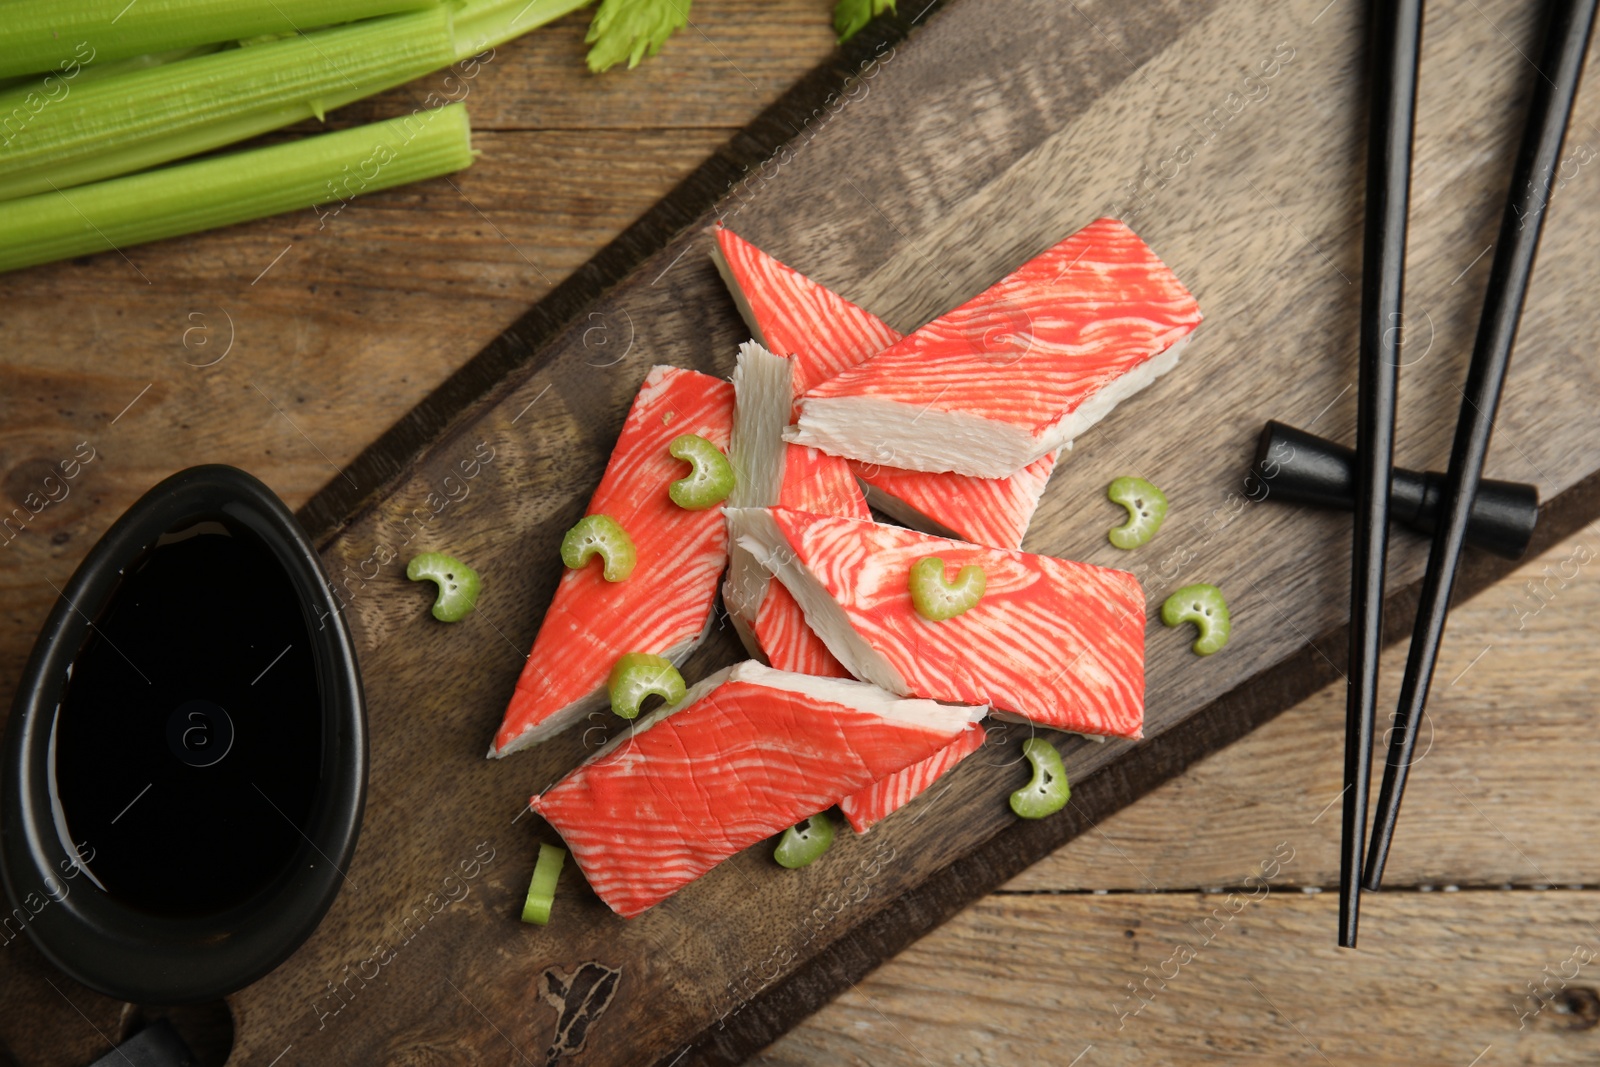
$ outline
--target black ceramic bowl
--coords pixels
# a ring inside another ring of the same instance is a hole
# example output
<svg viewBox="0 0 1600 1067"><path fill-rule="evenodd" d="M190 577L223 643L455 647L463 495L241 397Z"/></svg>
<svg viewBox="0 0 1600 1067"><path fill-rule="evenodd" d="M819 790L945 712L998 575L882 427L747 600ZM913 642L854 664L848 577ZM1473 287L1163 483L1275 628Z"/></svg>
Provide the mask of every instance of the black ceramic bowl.
<svg viewBox="0 0 1600 1067"><path fill-rule="evenodd" d="M150 1005L212 1000L267 974L306 939L332 904L355 846L364 802L367 754L363 697L353 644L313 546L284 504L258 479L231 467L212 465L187 469L158 484L114 524L74 573L43 627L19 685L7 731L0 818L0 871L11 911L0 918L4 941L26 933L65 974L110 996Z"/></svg>

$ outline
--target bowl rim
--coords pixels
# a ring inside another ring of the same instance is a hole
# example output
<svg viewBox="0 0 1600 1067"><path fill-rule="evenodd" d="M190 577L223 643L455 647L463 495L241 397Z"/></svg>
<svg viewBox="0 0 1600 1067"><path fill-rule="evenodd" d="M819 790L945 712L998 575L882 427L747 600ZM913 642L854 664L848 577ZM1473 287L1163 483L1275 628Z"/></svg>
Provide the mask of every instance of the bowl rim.
<svg viewBox="0 0 1600 1067"><path fill-rule="evenodd" d="M51 608L21 676L6 729L0 814L0 877L10 909L0 921L26 913L22 927L47 959L76 981L109 996L136 1003L173 1004L213 999L235 991L273 970L308 938L337 898L357 842L365 801L368 755L364 699L355 648L342 609L313 544L286 505L264 483L236 467L214 464L187 468L159 482L117 519L86 556ZM156 544L161 535L210 519L236 524L254 534L275 558L296 592L311 643L322 706L322 781L302 831L303 841L279 877L261 892L230 909L199 916L159 916L121 903L88 880L65 875L78 861L59 839L50 784L54 727L70 671L91 625L118 590L121 570Z"/></svg>

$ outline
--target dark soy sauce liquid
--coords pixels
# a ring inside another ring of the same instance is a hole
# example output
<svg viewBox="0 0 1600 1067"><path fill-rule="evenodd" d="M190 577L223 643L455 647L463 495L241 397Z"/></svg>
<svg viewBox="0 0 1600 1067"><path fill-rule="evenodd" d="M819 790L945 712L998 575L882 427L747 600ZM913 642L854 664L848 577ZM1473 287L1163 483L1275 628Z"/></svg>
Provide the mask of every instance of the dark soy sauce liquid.
<svg viewBox="0 0 1600 1067"><path fill-rule="evenodd" d="M300 848L319 784L322 757L320 700L307 626L293 588L266 547L246 531L207 523L191 536L171 535L132 566L78 656L58 715L55 754L57 795L69 832L91 872L120 902L155 913L192 915L216 912L244 901L282 876Z"/></svg>

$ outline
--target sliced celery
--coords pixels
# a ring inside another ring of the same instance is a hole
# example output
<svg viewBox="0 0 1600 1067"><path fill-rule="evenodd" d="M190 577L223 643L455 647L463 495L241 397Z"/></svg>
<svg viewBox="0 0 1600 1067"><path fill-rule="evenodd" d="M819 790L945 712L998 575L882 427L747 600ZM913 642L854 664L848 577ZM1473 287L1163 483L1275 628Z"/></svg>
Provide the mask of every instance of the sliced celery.
<svg viewBox="0 0 1600 1067"><path fill-rule="evenodd" d="M894 11L896 7L895 0L836 0L833 18L833 22L839 44L844 44L852 38L874 18L886 11Z"/></svg>
<svg viewBox="0 0 1600 1067"><path fill-rule="evenodd" d="M669 443L669 454L692 465L690 474L669 484L668 493L671 500L685 510L707 510L723 502L736 486L736 476L724 453L705 437L692 434L681 434Z"/></svg>
<svg viewBox="0 0 1600 1067"><path fill-rule="evenodd" d="M454 105L339 132L180 165L60 191L0 203L0 271L176 236L330 202L463 169L471 163L470 131L464 105Z"/></svg>
<svg viewBox="0 0 1600 1067"><path fill-rule="evenodd" d="M825 812L814 815L791 827L782 835L774 853L775 862L786 868L796 869L809 865L829 849L835 838L835 829L831 820Z"/></svg>
<svg viewBox="0 0 1600 1067"><path fill-rule="evenodd" d="M1070 798L1070 787L1059 751L1043 738L1031 737L1023 742L1022 751L1032 768L1032 777L1028 784L1010 795L1009 802L1013 811L1022 818L1036 819L1055 813L1065 806Z"/></svg>
<svg viewBox="0 0 1600 1067"><path fill-rule="evenodd" d="M0 19L0 77L65 69L62 64L97 62L267 34L295 32L403 11L413 11L435 5L438 0L132 0L6 0Z"/></svg>
<svg viewBox="0 0 1600 1067"><path fill-rule="evenodd" d="M1194 622L1199 633L1191 648L1196 655L1207 656L1219 651L1227 644L1231 629L1230 614L1222 592L1216 586L1204 583L1198 583L1181 588L1168 597L1161 607L1162 622L1170 628L1188 622Z"/></svg>
<svg viewBox="0 0 1600 1067"><path fill-rule="evenodd" d="M624 719L635 719L640 713L643 701L650 696L659 696L668 705L674 705L685 698L687 690L682 676L670 660L654 654L630 652L618 658L608 677L608 694L612 711Z"/></svg>
<svg viewBox="0 0 1600 1067"><path fill-rule="evenodd" d="M947 621L968 611L980 601L986 590L986 571L976 563L962 566L953 582L946 578L944 560L937 556L927 556L917 560L908 573L908 587L915 610L926 619L937 622Z"/></svg>
<svg viewBox="0 0 1600 1067"><path fill-rule="evenodd" d="M451 64L457 58L449 10L432 9L182 60L120 75L77 81L58 76L52 89L27 87L0 94L0 199L10 199L129 173L219 147L307 118Z"/></svg>
<svg viewBox="0 0 1600 1067"><path fill-rule="evenodd" d="M432 581L436 587L436 598L431 610L432 616L440 621L450 623L462 620L474 610L482 589L481 577L478 572L455 557L443 553L430 552L417 555L410 560L405 572L410 581Z"/></svg>
<svg viewBox="0 0 1600 1067"><path fill-rule="evenodd" d="M610 516L598 513L584 517L567 532L560 547L560 553L565 566L572 569L582 569L594 555L599 554L604 562L603 577L606 582L623 582L631 576L637 564L636 546L624 528Z"/></svg>
<svg viewBox="0 0 1600 1067"><path fill-rule="evenodd" d="M542 926L548 924L554 901L555 890L566 856L565 850L545 843L541 843L521 916L523 922Z"/></svg>

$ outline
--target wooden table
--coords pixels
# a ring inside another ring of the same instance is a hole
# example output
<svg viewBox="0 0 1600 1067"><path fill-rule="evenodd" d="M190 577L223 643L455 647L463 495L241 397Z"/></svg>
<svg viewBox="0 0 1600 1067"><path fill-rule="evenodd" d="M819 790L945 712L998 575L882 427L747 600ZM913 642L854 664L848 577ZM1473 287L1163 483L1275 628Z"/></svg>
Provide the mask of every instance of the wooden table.
<svg viewBox="0 0 1600 1067"><path fill-rule="evenodd" d="M1598 823L1587 782L1600 746L1584 728L1595 680L1600 537L1592 526L1533 561L1456 613L1440 666L1441 684L1383 896L1370 897L1360 953L1333 949L1337 821L1342 692L1327 690L1101 825L885 966L766 1052L769 1064L1273 1062L1430 1063L1593 1062L1600 1047L1599 946L1591 837ZM109 522L160 476L199 461L225 461L251 469L297 507L516 316L562 281L832 50L825 4L805 0L734 0L696 11L696 24L641 69L594 79L581 71L582 14L500 50L469 85L468 102L483 159L460 177L362 199L323 226L311 212L0 278L0 472L8 508L35 490L48 470L87 440L96 454L67 497L44 508L0 554L0 686L7 698L54 593ZM0 976L8 1001L0 1038L22 1064L86 1063L135 1018L57 978L54 992L32 947L18 941L0 950ZM332 116L339 126L394 113L426 94L427 81ZM1266 893L1242 885L1250 869L1276 854L1283 868ZM1402 661L1392 650L1384 665L1392 689ZM1200 952L1179 966L1182 944Z"/></svg>

